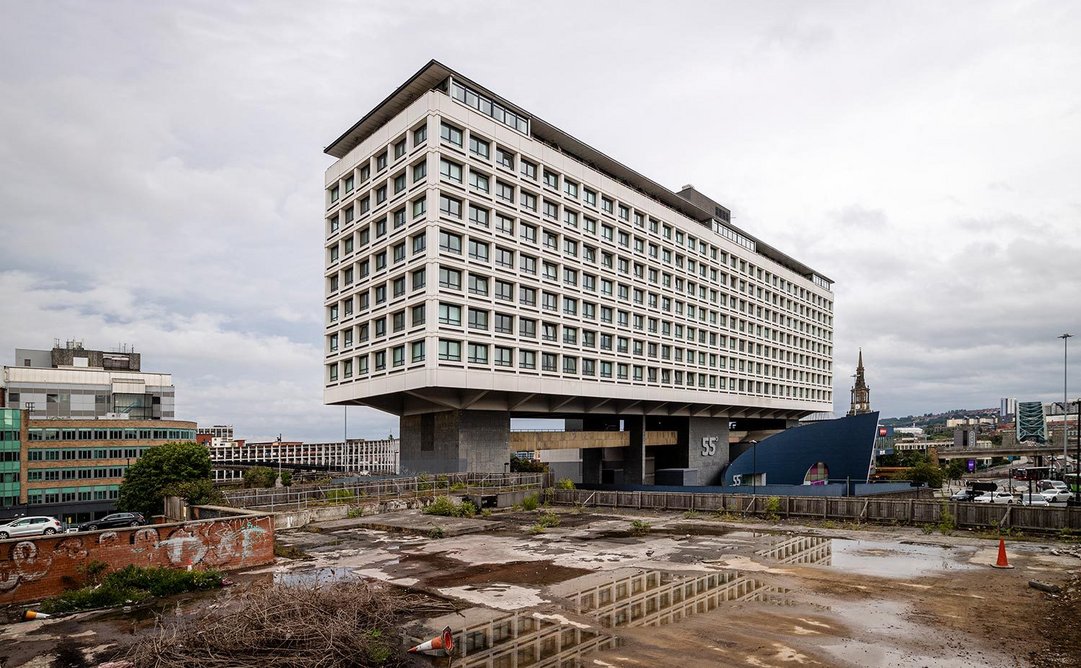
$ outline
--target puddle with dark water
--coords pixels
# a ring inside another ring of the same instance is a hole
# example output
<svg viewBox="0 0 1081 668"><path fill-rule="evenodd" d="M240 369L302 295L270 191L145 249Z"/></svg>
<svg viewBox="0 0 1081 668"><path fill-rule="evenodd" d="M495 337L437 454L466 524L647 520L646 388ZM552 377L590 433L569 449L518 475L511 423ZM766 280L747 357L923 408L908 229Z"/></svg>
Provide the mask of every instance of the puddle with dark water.
<svg viewBox="0 0 1081 668"><path fill-rule="evenodd" d="M296 570L273 573L273 583L289 586L305 585L304 586L354 579L359 577L351 568L339 568L328 567L316 569Z"/></svg>
<svg viewBox="0 0 1081 668"><path fill-rule="evenodd" d="M971 569L975 567L964 560L965 552L954 548L932 545L925 545L880 541L843 539L808 536L795 536L773 542L768 548L756 551L755 555L784 564L801 564L831 567L848 572L872 576L896 578L918 577L939 574L944 572Z"/></svg>

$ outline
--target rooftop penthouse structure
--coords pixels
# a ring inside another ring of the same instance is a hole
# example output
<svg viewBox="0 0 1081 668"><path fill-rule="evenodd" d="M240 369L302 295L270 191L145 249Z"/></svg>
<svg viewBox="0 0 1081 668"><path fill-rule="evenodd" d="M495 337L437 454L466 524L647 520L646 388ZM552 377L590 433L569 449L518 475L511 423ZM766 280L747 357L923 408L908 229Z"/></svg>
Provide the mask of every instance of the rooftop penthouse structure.
<svg viewBox="0 0 1081 668"><path fill-rule="evenodd" d="M325 174L324 402L330 404L370 406L400 416L402 471L502 471L507 460L510 417L558 417L584 432L629 431L629 445L618 448L590 447L605 440L584 438L583 479L601 478L606 469L627 482L641 482L656 468L696 468L705 484L728 462L729 432L783 427L802 417L832 409L833 297L830 279L732 223L729 209L689 186L675 193L439 62L431 61L324 150L336 160ZM646 437L652 430L676 434L660 439Z"/></svg>

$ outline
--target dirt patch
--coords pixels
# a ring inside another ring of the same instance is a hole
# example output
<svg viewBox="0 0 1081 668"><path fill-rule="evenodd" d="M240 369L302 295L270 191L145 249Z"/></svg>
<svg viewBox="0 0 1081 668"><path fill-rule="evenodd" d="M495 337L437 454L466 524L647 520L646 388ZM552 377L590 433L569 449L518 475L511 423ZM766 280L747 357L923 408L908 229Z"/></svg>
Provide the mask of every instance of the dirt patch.
<svg viewBox="0 0 1081 668"><path fill-rule="evenodd" d="M586 569L574 568L555 565L550 561L520 561L501 564L483 564L469 565L461 564L462 568L456 571L442 572L435 576L423 578L423 582L432 587L445 587L484 584L499 583L540 586L562 582L592 572Z"/></svg>
<svg viewBox="0 0 1081 668"><path fill-rule="evenodd" d="M1065 585L1062 594L1056 596L1044 595L1049 612L1046 616L1041 615L1037 625L1040 636L1049 640L1049 646L1040 650L1031 651L1031 658L1033 663L1040 666L1075 667L1081 666L1081 576L1074 575Z"/></svg>

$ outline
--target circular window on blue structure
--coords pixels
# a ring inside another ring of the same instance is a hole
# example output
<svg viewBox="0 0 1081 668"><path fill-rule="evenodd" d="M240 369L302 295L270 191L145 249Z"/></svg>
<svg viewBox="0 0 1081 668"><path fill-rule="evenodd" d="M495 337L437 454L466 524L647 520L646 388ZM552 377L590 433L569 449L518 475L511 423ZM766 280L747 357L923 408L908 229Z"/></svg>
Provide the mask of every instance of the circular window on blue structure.
<svg viewBox="0 0 1081 668"><path fill-rule="evenodd" d="M828 480L828 468L826 464L822 462L818 462L810 467L806 472L803 485L825 485Z"/></svg>

